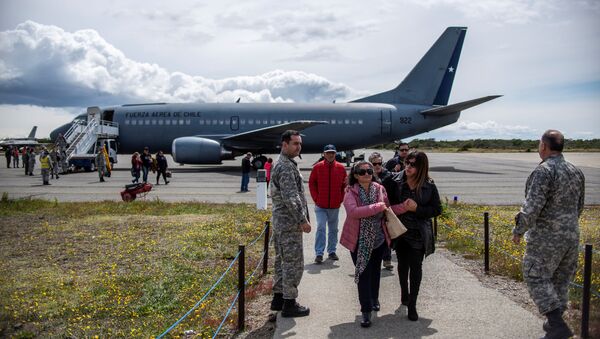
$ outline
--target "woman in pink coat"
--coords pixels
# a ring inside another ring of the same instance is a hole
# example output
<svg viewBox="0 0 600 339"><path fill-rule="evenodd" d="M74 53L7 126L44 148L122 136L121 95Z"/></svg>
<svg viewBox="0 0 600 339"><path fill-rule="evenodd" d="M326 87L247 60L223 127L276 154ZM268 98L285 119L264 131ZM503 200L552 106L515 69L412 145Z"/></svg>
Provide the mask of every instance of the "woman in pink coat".
<svg viewBox="0 0 600 339"><path fill-rule="evenodd" d="M379 311L380 305L378 298L379 292L381 266L385 243L389 246L391 240L385 226L384 211L389 204L384 186L373 181L373 167L371 163L364 161L359 161L353 168L348 178L349 182L344 198L344 205L347 215L341 235L340 244L350 250L352 259L355 265L355 283L357 283L362 316L361 323L362 328L371 326L371 311ZM396 205L391 208L398 214L403 213L404 205Z"/></svg>

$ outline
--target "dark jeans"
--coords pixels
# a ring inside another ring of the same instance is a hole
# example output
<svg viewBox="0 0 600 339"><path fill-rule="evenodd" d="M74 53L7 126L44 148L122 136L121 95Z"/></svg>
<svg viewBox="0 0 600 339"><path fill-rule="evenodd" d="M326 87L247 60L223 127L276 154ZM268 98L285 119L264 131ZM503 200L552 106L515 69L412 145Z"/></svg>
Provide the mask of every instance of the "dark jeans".
<svg viewBox="0 0 600 339"><path fill-rule="evenodd" d="M385 242L382 245L372 251L367 266L360 276L358 284L359 301L361 306L361 312L368 312L372 311L373 303L378 301L379 292L382 257L384 249L387 246ZM357 254L356 251L350 253L354 264L356 265L357 259Z"/></svg>
<svg viewBox="0 0 600 339"><path fill-rule="evenodd" d="M415 249L407 242L400 238L396 242L396 247L395 247L398 264L398 272L401 289L401 293L406 296L410 296L410 299L416 301L419 292L422 275L422 264L424 257L424 249Z"/></svg>
<svg viewBox="0 0 600 339"><path fill-rule="evenodd" d="M148 173L150 169L150 167L144 166L142 166L143 180L144 183L146 183L148 178Z"/></svg>

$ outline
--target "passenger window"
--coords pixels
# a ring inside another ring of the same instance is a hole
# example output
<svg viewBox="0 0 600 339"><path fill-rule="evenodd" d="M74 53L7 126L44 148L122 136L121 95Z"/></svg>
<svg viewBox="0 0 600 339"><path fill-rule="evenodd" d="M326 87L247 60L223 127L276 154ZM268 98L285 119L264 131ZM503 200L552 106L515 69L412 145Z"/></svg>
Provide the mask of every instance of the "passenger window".
<svg viewBox="0 0 600 339"><path fill-rule="evenodd" d="M199 119L199 123L200 125L204 125L204 120L203 119Z"/></svg>
<svg viewBox="0 0 600 339"><path fill-rule="evenodd" d="M165 124L168 125L172 124L171 123L171 120L167 119L166 121L165 119Z"/></svg>

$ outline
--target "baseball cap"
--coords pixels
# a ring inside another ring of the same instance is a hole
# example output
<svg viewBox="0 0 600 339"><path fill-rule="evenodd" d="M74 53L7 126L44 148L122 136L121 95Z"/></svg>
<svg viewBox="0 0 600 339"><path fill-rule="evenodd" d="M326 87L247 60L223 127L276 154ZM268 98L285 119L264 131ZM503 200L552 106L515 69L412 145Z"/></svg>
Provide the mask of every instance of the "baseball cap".
<svg viewBox="0 0 600 339"><path fill-rule="evenodd" d="M325 146L323 152L336 152L336 147L334 145L330 144L329 144Z"/></svg>

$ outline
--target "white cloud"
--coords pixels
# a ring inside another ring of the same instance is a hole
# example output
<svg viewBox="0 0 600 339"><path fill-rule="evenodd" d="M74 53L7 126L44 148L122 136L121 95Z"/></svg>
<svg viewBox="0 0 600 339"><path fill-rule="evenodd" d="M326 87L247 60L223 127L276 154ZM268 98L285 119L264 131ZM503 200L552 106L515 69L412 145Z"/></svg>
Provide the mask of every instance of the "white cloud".
<svg viewBox="0 0 600 339"><path fill-rule="evenodd" d="M490 120L483 122L477 122L465 120L439 129L433 132L422 134L415 137L420 139L427 138L434 138L440 140L475 139L536 139L542 132L534 128L523 125L509 125L501 124L495 121Z"/></svg>
<svg viewBox="0 0 600 339"><path fill-rule="evenodd" d="M315 102L354 97L356 92L346 85L331 82L317 75L298 71L274 71L255 76L242 76L215 80L178 72L171 72L155 64L137 62L128 58L119 50L107 42L94 30L80 30L73 33L67 32L58 27L39 24L32 21L28 21L17 26L15 30L0 32L0 55L2 59L0 66L0 103L15 104L34 104L42 106L72 106L103 105L130 102L157 101L178 102L206 102L225 101L237 96L248 102L270 102L293 101Z"/></svg>
<svg viewBox="0 0 600 339"><path fill-rule="evenodd" d="M44 107L29 105L0 105L0 138L9 137L26 137L29 133L34 125L38 126L36 137L43 138L48 137L50 132L61 125L71 121L75 114L84 112L81 108L65 107L60 108L54 107Z"/></svg>

